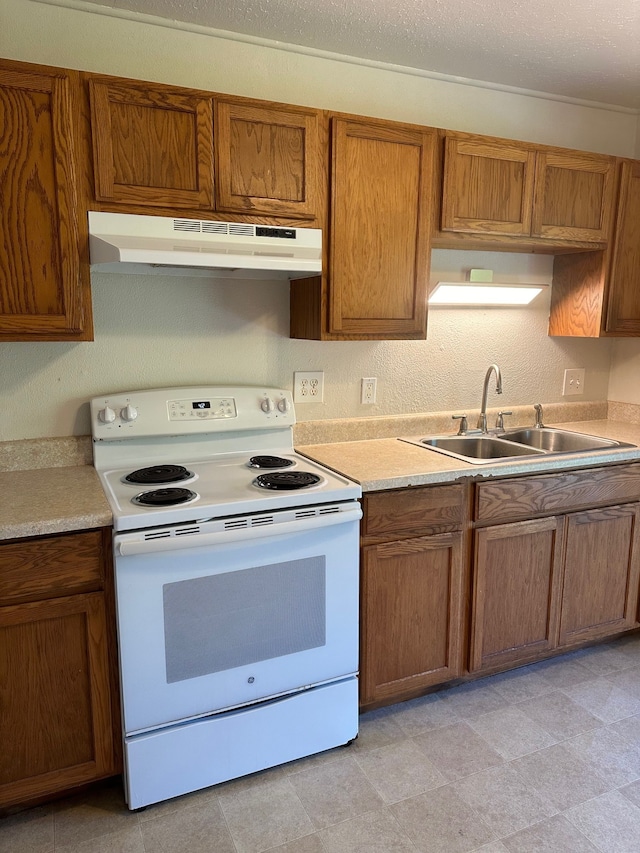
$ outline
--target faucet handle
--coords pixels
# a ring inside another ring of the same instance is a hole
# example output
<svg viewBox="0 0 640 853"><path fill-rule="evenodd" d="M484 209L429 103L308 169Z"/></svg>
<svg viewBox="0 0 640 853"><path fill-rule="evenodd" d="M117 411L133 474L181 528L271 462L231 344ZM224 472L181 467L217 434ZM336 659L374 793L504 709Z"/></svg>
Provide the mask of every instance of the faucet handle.
<svg viewBox="0 0 640 853"><path fill-rule="evenodd" d="M544 428L543 417L543 411L542 404L536 403L534 407L536 413L535 420L535 425L534 423L535 428Z"/></svg>
<svg viewBox="0 0 640 853"><path fill-rule="evenodd" d="M509 416L514 413L511 411L499 411L497 417L496 421L495 428L499 430L504 430L504 419L503 421L504 416Z"/></svg>
<svg viewBox="0 0 640 853"><path fill-rule="evenodd" d="M460 415L453 415L452 418L454 420L460 420L460 423L457 435L463 435L467 432L468 428L467 414L462 414Z"/></svg>

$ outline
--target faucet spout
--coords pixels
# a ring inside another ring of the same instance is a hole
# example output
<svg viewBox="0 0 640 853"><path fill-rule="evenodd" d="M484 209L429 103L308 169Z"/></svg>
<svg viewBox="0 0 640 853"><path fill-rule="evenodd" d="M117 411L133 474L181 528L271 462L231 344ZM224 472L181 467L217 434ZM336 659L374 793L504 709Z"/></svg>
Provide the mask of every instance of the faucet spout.
<svg viewBox="0 0 640 853"><path fill-rule="evenodd" d="M477 428L483 433L487 433L487 418L486 413L489 382L492 374L495 374L496 382L496 394L502 394L502 381L501 372L499 366L495 363L490 365L486 373L484 380L482 397L480 414L478 419Z"/></svg>

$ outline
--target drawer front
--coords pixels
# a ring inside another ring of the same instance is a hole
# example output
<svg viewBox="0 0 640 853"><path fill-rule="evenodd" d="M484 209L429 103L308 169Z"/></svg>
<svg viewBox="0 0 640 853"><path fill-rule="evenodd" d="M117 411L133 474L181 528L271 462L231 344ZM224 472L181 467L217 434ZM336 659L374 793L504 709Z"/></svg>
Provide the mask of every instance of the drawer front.
<svg viewBox="0 0 640 853"><path fill-rule="evenodd" d="M632 501L640 499L640 463L602 468L597 468L537 476L524 477L476 484L474 517L477 522L525 519L538 515L551 514Z"/></svg>
<svg viewBox="0 0 640 853"><path fill-rule="evenodd" d="M0 545L0 605L67 595L77 592L87 592L101 589L104 581L105 561L109 531L92 530L79 533L34 538L29 540L11 541Z"/></svg>
<svg viewBox="0 0 640 853"><path fill-rule="evenodd" d="M366 544L402 539L400 538L454 531L461 528L464 516L466 487L460 484L455 485L405 489L365 494L363 498L363 540Z"/></svg>

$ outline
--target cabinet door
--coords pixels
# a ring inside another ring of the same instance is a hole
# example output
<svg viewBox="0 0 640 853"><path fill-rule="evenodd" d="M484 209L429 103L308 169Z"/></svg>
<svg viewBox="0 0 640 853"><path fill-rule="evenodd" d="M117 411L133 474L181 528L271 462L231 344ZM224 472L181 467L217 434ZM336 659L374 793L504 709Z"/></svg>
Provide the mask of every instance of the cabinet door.
<svg viewBox="0 0 640 853"><path fill-rule="evenodd" d="M95 195L98 200L159 207L212 209L213 204L213 112L211 99L198 93L161 85L108 82L90 79L90 87L95 183Z"/></svg>
<svg viewBox="0 0 640 853"><path fill-rule="evenodd" d="M89 271L80 267L77 180L77 135L73 118L78 112L79 79L75 72L43 69L39 72L7 62L0 62L0 296L0 340L91 340L92 334Z"/></svg>
<svg viewBox="0 0 640 853"><path fill-rule="evenodd" d="M608 305L606 323L606 331L615 334L640 336L640 161L624 161L622 165L620 190L609 278Z"/></svg>
<svg viewBox="0 0 640 853"><path fill-rule="evenodd" d="M333 119L332 203L329 290L329 332L347 336L351 334L383 338L424 338L426 334L426 313L430 250L431 216L436 132L423 131L389 123L380 124Z"/></svg>
<svg viewBox="0 0 640 853"><path fill-rule="evenodd" d="M273 215L314 218L318 212L320 159L319 140L319 115L317 111L273 106L246 105L229 101L217 101L215 121L217 190L216 209L240 213L252 212Z"/></svg>
<svg viewBox="0 0 640 853"><path fill-rule="evenodd" d="M361 698L363 705L406 697L430 685L446 681L459 676L461 669L462 605L462 534L449 533L366 547L363 551L362 582Z"/></svg>
<svg viewBox="0 0 640 853"><path fill-rule="evenodd" d="M610 635L636 626L639 568L638 538L639 534L640 504L631 504L570 515L568 519L560 631L560 645L566 645Z"/></svg>
<svg viewBox="0 0 640 853"><path fill-rule="evenodd" d="M11 805L115 773L106 619L103 593L91 593L0 608L0 741L2 748L0 767L0 805Z"/></svg>
<svg viewBox="0 0 640 853"><path fill-rule="evenodd" d="M475 534L475 555L471 639L470 671L476 671L535 658L557 645L560 585L561 519L552 518L501 525L478 530Z"/></svg>
<svg viewBox="0 0 640 853"><path fill-rule="evenodd" d="M535 170L535 150L515 144L447 135L445 142L445 163L442 210L442 231L452 231L529 236L531 229L532 206Z"/></svg>
<svg viewBox="0 0 640 853"><path fill-rule="evenodd" d="M578 152L567 152L548 150L537 153L532 235L560 239L603 243L608 241L614 198L615 158Z"/></svg>

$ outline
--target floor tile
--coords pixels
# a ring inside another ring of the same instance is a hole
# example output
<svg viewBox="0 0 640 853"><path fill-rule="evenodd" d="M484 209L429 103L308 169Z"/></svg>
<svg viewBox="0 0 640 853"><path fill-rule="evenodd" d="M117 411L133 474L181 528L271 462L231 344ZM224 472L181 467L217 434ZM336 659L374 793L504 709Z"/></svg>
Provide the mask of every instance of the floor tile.
<svg viewBox="0 0 640 853"><path fill-rule="evenodd" d="M497 837L501 838L540 821L556 813L557 809L549 803L543 800L530 785L526 784L516 771L506 764L473 775L453 784L453 788L459 796L481 815L483 820L493 831Z"/></svg>
<svg viewBox="0 0 640 853"><path fill-rule="evenodd" d="M549 746L557 741L552 736L524 714L520 709L513 706L508 707L486 714L468 721L468 725L477 733L483 737L504 759L509 760Z"/></svg>
<svg viewBox="0 0 640 853"><path fill-rule="evenodd" d="M640 699L635 698L630 694L606 678L597 678L569 686L560 688L563 693L601 720L606 723L613 722L640 713Z"/></svg>
<svg viewBox="0 0 640 853"><path fill-rule="evenodd" d="M640 746L640 714L616 722L607 726L610 730L615 731L622 735L626 740L635 745Z"/></svg>
<svg viewBox="0 0 640 853"><path fill-rule="evenodd" d="M551 803L560 811L564 810L606 792L614 786L608 784L594 772L591 765L583 761L563 744L558 744L511 762L510 767L514 769L525 783L534 788L543 799Z"/></svg>
<svg viewBox="0 0 640 853"><path fill-rule="evenodd" d="M299 798L291 786L288 778L275 780L249 789L219 794L219 800L227 825L237 849L238 853L259 853L313 832L314 827Z"/></svg>
<svg viewBox="0 0 640 853"><path fill-rule="evenodd" d="M508 849L504 845L501 841L496 841L483 846L478 848L472 853L509 853Z"/></svg>
<svg viewBox="0 0 640 853"><path fill-rule="evenodd" d="M527 666L493 676L489 680L492 688L502 696L508 703L519 703L551 692L553 688L533 666Z"/></svg>
<svg viewBox="0 0 640 853"><path fill-rule="evenodd" d="M364 713L360 715L358 738L349 749L375 749L393 742L404 739L406 735L395 719L394 705L390 707Z"/></svg>
<svg viewBox="0 0 640 853"><path fill-rule="evenodd" d="M394 720L407 737L412 737L445 725L450 725L460 719L450 704L443 701L440 693L432 693L420 698L401 703L395 707Z"/></svg>
<svg viewBox="0 0 640 853"><path fill-rule="evenodd" d="M56 846L73 845L105 835L121 832L139 823L138 813L129 811L125 803L121 782L119 780L94 788L87 792L54 805L54 826Z"/></svg>
<svg viewBox="0 0 640 853"><path fill-rule="evenodd" d="M582 664L580 660L570 655L562 655L536 664L536 670L551 687L555 689L580 683L591 679L593 675L590 669Z"/></svg>
<svg viewBox="0 0 640 853"><path fill-rule="evenodd" d="M184 807L176 811L140 823L145 849L155 853L182 853L187 850L191 853L235 853L235 847L217 798L208 801Z"/></svg>
<svg viewBox="0 0 640 853"><path fill-rule="evenodd" d="M633 803L640 808L640 780L637 780L629 785L619 788L619 792L622 794Z"/></svg>
<svg viewBox="0 0 640 853"><path fill-rule="evenodd" d="M51 853L54 849L54 822L52 806L43 806L27 810L0 819L0 853Z"/></svg>
<svg viewBox="0 0 640 853"><path fill-rule="evenodd" d="M611 787L620 787L640 778L640 748L631 744L617 732L608 728L603 728L589 732L566 741L567 748L572 750L574 754L587 764Z"/></svg>
<svg viewBox="0 0 640 853"><path fill-rule="evenodd" d="M633 664L628 655L615 644L604 644L593 646L583 650L579 654L581 663L597 675L604 675L616 672L625 669L630 668Z"/></svg>
<svg viewBox="0 0 640 853"><path fill-rule="evenodd" d="M387 804L414 796L446 783L446 779L426 756L412 741L403 741L397 744L392 744L379 749L359 753L356 757L356 761L370 782Z"/></svg>
<svg viewBox="0 0 640 853"><path fill-rule="evenodd" d="M603 853L638 853L640 834L640 809L618 792L613 791L575 807L565 813L565 817Z"/></svg>
<svg viewBox="0 0 640 853"><path fill-rule="evenodd" d="M320 838L319 834L315 833L292 841L280 846L269 849L269 853L325 853L325 849Z"/></svg>
<svg viewBox="0 0 640 853"><path fill-rule="evenodd" d="M563 693L557 691L521 704L517 706L531 719L543 728L557 740L568 738L600 726L602 722Z"/></svg>
<svg viewBox="0 0 640 853"><path fill-rule="evenodd" d="M441 698L457 715L460 719L465 720L493 711L505 706L507 702L501 694L489 684L485 678L480 680L461 685L441 692Z"/></svg>
<svg viewBox="0 0 640 853"><path fill-rule="evenodd" d="M402 801L389 807L396 818L402 830L406 833L420 853L470 853L488 842L496 839L496 835L476 812L448 785L410 799Z"/></svg>
<svg viewBox="0 0 640 853"><path fill-rule="evenodd" d="M324 828L359 815L382 807L385 804L354 759L348 758L341 762L309 769L289 776L289 781L310 817L314 829Z"/></svg>
<svg viewBox="0 0 640 853"><path fill-rule="evenodd" d="M62 845L56 844L56 853L147 853L139 824L128 829L69 845ZM194 853L198 853L206 849L208 853L214 853L210 848L194 848ZM154 853L161 853L166 848L153 847Z"/></svg>
<svg viewBox="0 0 640 853"><path fill-rule="evenodd" d="M415 848L391 812L387 808L366 814L320 831L318 834L322 841L322 853L383 853L415 853Z"/></svg>
<svg viewBox="0 0 640 853"><path fill-rule="evenodd" d="M465 723L458 723L451 726L440 728L419 736L413 740L447 780L456 780L493 766L503 763L502 757L479 735Z"/></svg>
<svg viewBox="0 0 640 853"><path fill-rule="evenodd" d="M608 679L617 686L621 688L635 698L640 700L640 666L635 666L607 676Z"/></svg>
<svg viewBox="0 0 640 853"><path fill-rule="evenodd" d="M600 853L597 848L568 821L562 815L557 815L503 839L502 842L507 853Z"/></svg>
<svg viewBox="0 0 640 853"><path fill-rule="evenodd" d="M224 783L224 786L215 786L203 789L168 800L153 804L145 808L137 813L139 818L140 823L156 819L180 810L197 806L205 806L212 802L217 802L218 796L218 791L229 783Z"/></svg>

